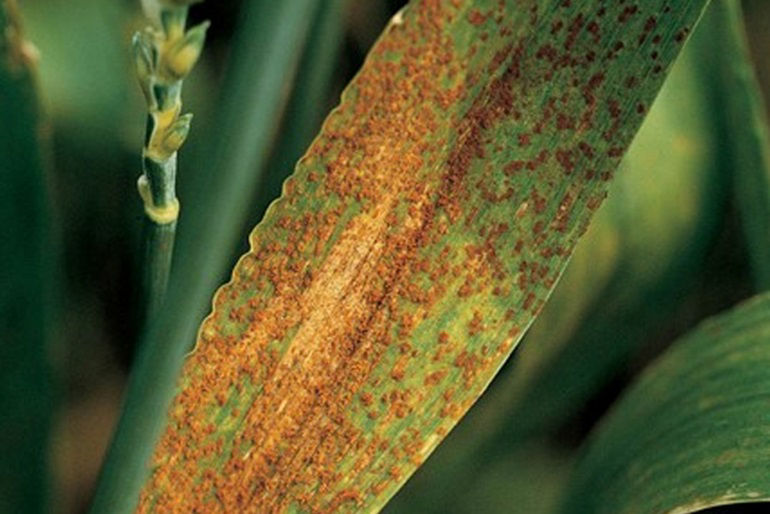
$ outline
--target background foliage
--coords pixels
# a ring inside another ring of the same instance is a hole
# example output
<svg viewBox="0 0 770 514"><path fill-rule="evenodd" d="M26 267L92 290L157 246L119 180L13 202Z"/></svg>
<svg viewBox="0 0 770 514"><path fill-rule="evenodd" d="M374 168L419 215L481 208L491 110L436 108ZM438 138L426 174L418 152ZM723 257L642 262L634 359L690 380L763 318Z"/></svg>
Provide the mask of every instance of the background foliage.
<svg viewBox="0 0 770 514"><path fill-rule="evenodd" d="M133 358L139 315L141 204L134 187L139 170L138 154L144 129L143 102L132 73L128 41L133 30L145 24L134 1L36 0L21 2L27 34L40 51L39 82L50 123L47 133L54 164L46 184L54 221L54 246L46 252L61 263L50 281L57 292L48 355L51 382L43 391L56 404L33 413L45 428L51 415L49 444L40 461L48 463L57 512L82 512L86 505L119 407L120 394ZM572 405L544 415L550 430L510 435L517 408L493 409L484 406L508 387L518 355L507 365L486 396L388 508L393 512L499 512L515 504L524 512L547 512L554 504L572 465L575 452L596 422L645 365L704 317L717 313L750 296L756 289L741 225L740 198L734 195L724 138L718 134L707 140L716 167L708 172L713 188L703 195L704 207L690 213L693 230L685 247L692 252L675 280L665 280L666 290L637 287L647 259L637 257L651 247L617 239L628 231L622 227L595 230L596 248L617 253L615 268L643 266L632 278L618 278L616 270L607 270L602 286L581 283L578 255L574 260L574 282L561 285L593 294L576 305L569 295L559 313L569 312L572 320L561 328L564 341L610 332L634 340L633 351L614 362L610 372L585 387ZM240 221L242 245L228 249L232 264L245 247L246 235L276 192L277 185L305 148L382 28L403 1L347 2L328 43L337 50L329 70L317 70L319 86L308 93L303 77L316 47L305 47L287 84L286 97L268 137L272 151L252 200L260 208ZM216 132L217 96L244 1L207 2L192 9L194 19L214 19L204 58L185 86L185 103L197 118L180 166L179 195L184 205L193 205L201 181L210 180L209 172L198 165L206 139ZM757 56L770 47L770 4L761 0L743 1L752 45ZM642 177L636 187L651 189L631 209L635 217L654 212L665 197ZM718 103L706 93L697 115L709 120L719 113ZM766 59L757 59L759 78L767 97L770 87L770 66ZM3 270L11 277L34 276L21 258L18 270ZM585 275L601 272L590 255L583 260ZM662 255L660 268L671 264L673 256ZM612 309L595 307L610 296ZM3 244L17 237L3 231ZM26 377L7 375L21 383ZM704 77L717 77L714 69Z"/></svg>

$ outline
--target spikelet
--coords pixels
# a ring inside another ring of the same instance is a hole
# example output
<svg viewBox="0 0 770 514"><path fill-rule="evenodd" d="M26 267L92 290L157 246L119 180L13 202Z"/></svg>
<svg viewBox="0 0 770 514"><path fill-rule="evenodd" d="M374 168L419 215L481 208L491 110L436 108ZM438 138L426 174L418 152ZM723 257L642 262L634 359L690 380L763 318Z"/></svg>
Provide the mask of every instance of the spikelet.
<svg viewBox="0 0 770 514"><path fill-rule="evenodd" d="M178 201L175 194L176 154L188 136L192 114L182 114L181 90L183 81L198 61L203 48L209 23L205 22L188 29L186 23L188 6L199 0L142 0L143 11L153 22L154 26L136 33L132 41L136 73L148 106L148 116L147 131L143 153L143 170L138 186L148 216L158 224L169 223L176 219L168 212L178 212Z"/></svg>

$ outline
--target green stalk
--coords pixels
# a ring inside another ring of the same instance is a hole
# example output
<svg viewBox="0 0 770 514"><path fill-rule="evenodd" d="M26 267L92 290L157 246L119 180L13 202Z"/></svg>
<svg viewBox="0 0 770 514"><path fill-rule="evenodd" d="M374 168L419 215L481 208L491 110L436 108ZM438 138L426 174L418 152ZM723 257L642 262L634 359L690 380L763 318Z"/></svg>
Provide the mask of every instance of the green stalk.
<svg viewBox="0 0 770 514"><path fill-rule="evenodd" d="M223 91L219 114L202 158L201 171L217 171L203 176L196 176L197 192L179 237L180 259L169 287L168 302L174 309L166 309L148 326L127 386L122 413L105 462L91 512L117 514L133 512L138 502L140 489L149 472L148 463L157 439L166 421L165 412L172 397L181 365L194 340L202 309L210 298L239 235L250 197L259 178L254 170L263 168L272 142L275 122L285 102L285 86L294 75L319 0L293 0L284 2L246 2Z"/></svg>
<svg viewBox="0 0 770 514"><path fill-rule="evenodd" d="M149 28L135 35L133 41L137 74L148 105L147 127L143 151L142 172L138 182L139 193L144 203L145 218L145 274L144 278L146 322L154 318L162 306L169 279L179 207L176 191L177 155L189 132L192 114L181 115L181 93L183 81L199 58L205 39L208 21L186 31L185 27L188 11L187 3L164 0L153 0L145 3L147 14L155 20L159 28Z"/></svg>
<svg viewBox="0 0 770 514"><path fill-rule="evenodd" d="M161 308L167 287L170 271L176 232L176 222L165 224L156 224L148 218L145 222L144 233L144 260L145 264L143 288L146 296L144 301L145 309L145 323L155 317Z"/></svg>
<svg viewBox="0 0 770 514"><path fill-rule="evenodd" d="M43 116L38 101L36 82L35 49L24 37L15 0L0 0L0 225L3 229L0 250L0 335L0 414L0 512L44 513L51 509L50 432L58 394L50 363L55 308L56 248L52 241L52 219L46 172L47 140L42 135Z"/></svg>
<svg viewBox="0 0 770 514"><path fill-rule="evenodd" d="M135 34L132 41L138 78L148 105L147 127L143 150L142 173L138 181L138 190L144 204L145 218L144 269L145 325L149 328L161 311L169 280L177 223L180 207L176 192L176 182L178 151L186 139L192 118L191 114L182 114L181 90L183 81L195 65L201 53L209 23L205 22L187 30L186 24L189 5L201 0L144 0L145 13L155 22L155 26ZM113 512L130 510L136 501L131 488L133 477L137 488L141 481L141 474L131 474L136 469L122 464L133 460L130 455L135 449L133 445L120 445L113 440L90 512ZM146 344L140 345L140 356L155 351L146 347L161 343L157 338ZM144 389L138 397L152 397L151 393ZM142 385L152 387L156 382L152 380ZM114 437L118 441L121 437L120 430Z"/></svg>
<svg viewBox="0 0 770 514"><path fill-rule="evenodd" d="M764 101L750 54L740 1L719 2L715 7L721 11L724 21L719 27L720 33L714 42L712 54L716 55L721 68L722 90L719 96L728 129L726 134L733 163L733 176L736 199L740 214L756 291L770 290L770 134Z"/></svg>

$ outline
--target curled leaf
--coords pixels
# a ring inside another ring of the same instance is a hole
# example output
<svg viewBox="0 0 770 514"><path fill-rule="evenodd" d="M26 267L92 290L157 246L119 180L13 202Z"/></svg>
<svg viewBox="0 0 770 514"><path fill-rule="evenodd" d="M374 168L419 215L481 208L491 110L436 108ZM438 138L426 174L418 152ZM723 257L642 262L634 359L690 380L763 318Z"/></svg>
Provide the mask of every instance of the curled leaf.
<svg viewBox="0 0 770 514"><path fill-rule="evenodd" d="M612 410L593 436L577 468L562 512L628 513L693 512L715 506L751 502L770 501L770 485L767 472L770 467L770 451L767 406L770 402L770 354L767 343L770 333L770 296L763 295L745 303L732 311L707 322L677 343L657 362L652 365Z"/></svg>

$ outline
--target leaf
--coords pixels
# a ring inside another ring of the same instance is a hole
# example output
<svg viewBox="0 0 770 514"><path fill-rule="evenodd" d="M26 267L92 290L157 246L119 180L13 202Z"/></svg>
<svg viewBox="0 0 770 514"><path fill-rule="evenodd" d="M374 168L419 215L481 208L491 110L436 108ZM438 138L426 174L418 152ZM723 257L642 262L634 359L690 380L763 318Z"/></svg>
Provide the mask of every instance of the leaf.
<svg viewBox="0 0 770 514"><path fill-rule="evenodd" d="M478 397L541 308L592 214L604 198L608 183L671 64L706 2L670 3L659 0L609 7L598 1L546 2L440 2L425 0L412 3L393 20L283 190L251 237L252 251L239 261L230 283L216 294L213 313L202 326L196 350L187 360L165 432L154 454L152 476L145 486L139 510L312 511L378 510L428 455Z"/></svg>
<svg viewBox="0 0 770 514"><path fill-rule="evenodd" d="M291 173L292 167L302 155L320 129L325 115L329 112L330 88L343 40L345 6L348 2L341 0L327 0L319 4L317 14L298 68L297 77L286 110L279 137L275 146L260 185L256 206L252 213L254 217L252 224L261 219L268 204L280 195L282 185Z"/></svg>
<svg viewBox="0 0 770 514"><path fill-rule="evenodd" d="M0 225L2 229L0 280L0 329L2 340L0 347L0 446L0 512L44 512L47 506L49 482L47 449L53 398L48 356L47 336L51 314L51 248L49 242L49 217L47 195L40 143L41 125L32 67L35 49L23 38L15 2L0 0L0 134Z"/></svg>
<svg viewBox="0 0 770 514"><path fill-rule="evenodd" d="M739 208L744 232L747 242L752 273L758 290L767 290L770 286L770 207L770 135L764 102L751 59L739 1L729 0L719 3L714 9L719 11L721 23L715 23L715 33L712 43L712 55L717 55L721 74L721 91L718 97L725 122L729 129L725 134L727 141L726 150L733 163L733 175L735 183L736 202Z"/></svg>
<svg viewBox="0 0 770 514"><path fill-rule="evenodd" d="M677 343L643 374L639 381L625 394L593 435L578 465L563 512L625 513L691 512L713 506L770 500L770 485L767 474L770 464L770 448L768 444L768 403L770 399L770 354L767 343L770 332L770 296L764 295L747 302L729 312L707 322Z"/></svg>
<svg viewBox="0 0 770 514"><path fill-rule="evenodd" d="M510 424L505 428L523 433L535 433L548 426L556 430L623 366L684 298L686 289L699 271L723 219L725 194L729 186L722 177L727 164L719 158L719 142L724 130L713 107L715 66L711 62L711 42L714 32L709 26L700 25L666 83L628 154L614 186L620 198L615 202L609 202L596 219L606 227L597 227L591 249L573 256L572 265L581 267L580 275L557 291L550 306L532 328L516 362L509 387L501 394L509 397L511 418L526 418L527 422ZM589 297L571 330L561 319L570 304L587 289ZM712 12L703 18L715 22L719 13Z"/></svg>
<svg viewBox="0 0 770 514"><path fill-rule="evenodd" d="M596 214L586 234L578 244L562 279L507 367L496 377L495 382L403 491L409 498L397 498L390 506L393 512L404 512L410 507L416 512L444 512L461 502L476 483L483 487L482 467L501 467L528 437L557 433L622 366L681 300L687 285L698 274L721 220L727 187L717 153L720 129L711 105L715 81L709 53L713 32L701 23L674 66L621 165L604 204ZM513 462L508 464L507 476L518 473ZM704 18L715 16L712 8Z"/></svg>
<svg viewBox="0 0 770 514"><path fill-rule="evenodd" d="M201 232L213 232L212 240L203 256L216 271L207 281L206 300L199 300L198 310L208 303L221 275L232 265L230 258L243 231L243 226L265 169L279 126L279 121L290 98L290 85L296 76L304 47L312 27L313 15L321 12L319 0L300 0L293 2L247 2L243 5L228 72L221 93L214 122L208 127L202 153L198 159L190 163L194 184L186 199L182 198L183 208L188 204L187 221L180 220L178 253L183 276L196 268L186 263L195 260L187 256L199 252Z"/></svg>

